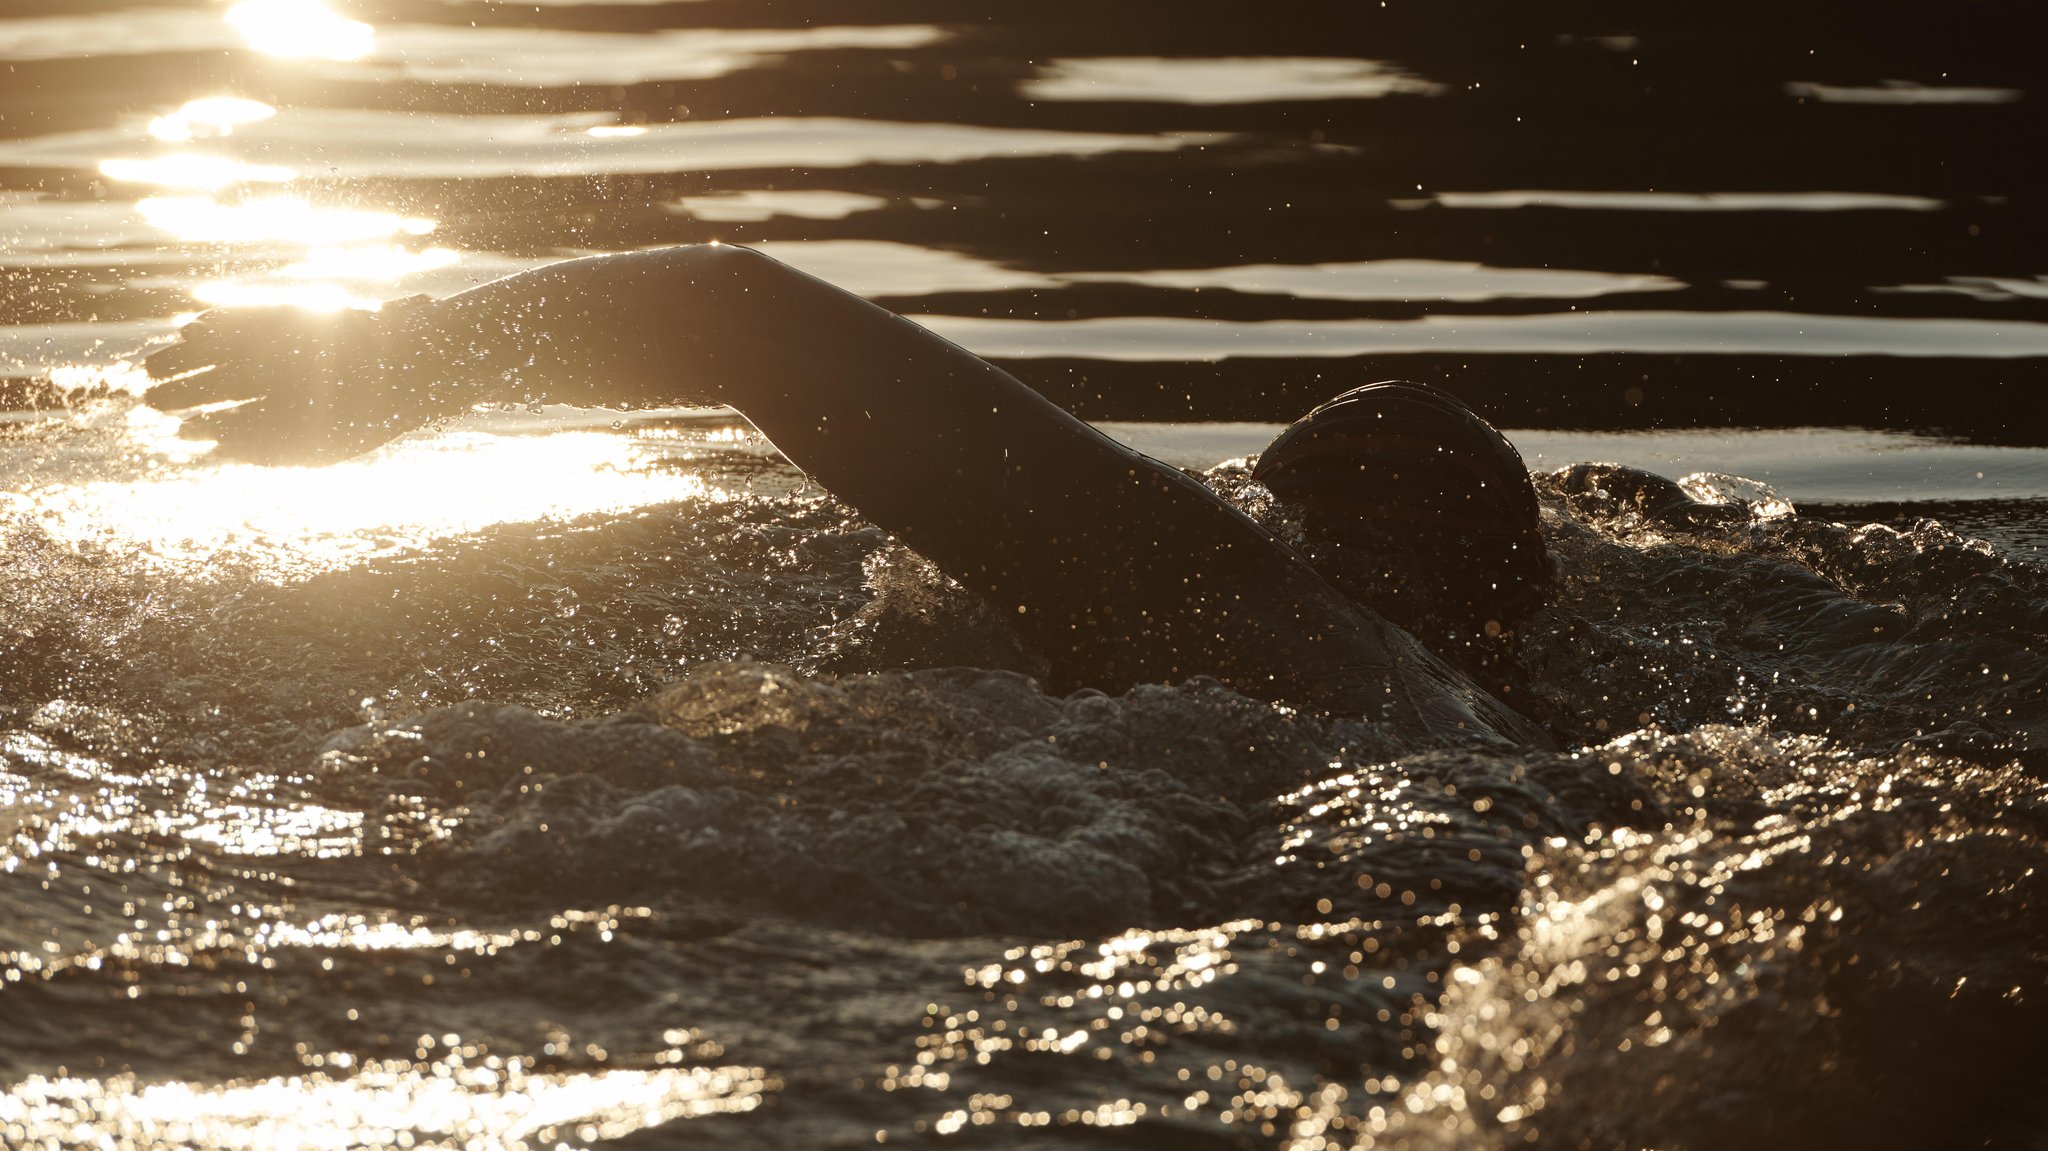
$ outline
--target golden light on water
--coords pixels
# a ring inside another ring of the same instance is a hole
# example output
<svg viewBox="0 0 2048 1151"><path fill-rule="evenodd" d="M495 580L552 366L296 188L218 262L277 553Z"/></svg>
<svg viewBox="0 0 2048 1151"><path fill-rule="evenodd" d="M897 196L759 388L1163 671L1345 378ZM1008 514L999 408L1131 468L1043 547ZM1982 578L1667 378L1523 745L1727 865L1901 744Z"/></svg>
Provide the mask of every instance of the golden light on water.
<svg viewBox="0 0 2048 1151"><path fill-rule="evenodd" d="M519 1057L467 1059L453 1052L442 1060L372 1060L344 1079L321 1072L215 1086L173 1082L147 1083L127 1074L106 1079L31 1077L0 1095L0 1131L21 1131L34 1145L65 1146L77 1134L90 1133L89 1147L201 1146L231 1151L415 1147L550 1148L571 1137L586 1142L616 1138L678 1119L753 1111L775 1085L761 1068L730 1066L534 1074ZM357 1062L344 1053L322 1061L346 1068Z"/></svg>
<svg viewBox="0 0 2048 1151"><path fill-rule="evenodd" d="M435 221L394 212L316 205L301 197L278 195L227 203L200 196L160 196L141 199L135 206L146 222L187 243L295 243L312 247L386 240L402 235L422 236L434 231Z"/></svg>
<svg viewBox="0 0 2048 1151"><path fill-rule="evenodd" d="M416 251L392 245L314 249L304 259L284 266L265 277L201 281L190 292L197 301L216 306L291 306L314 312L333 312L349 308L377 310L384 300L384 293L351 289L347 282L389 284L412 275L447 267L459 262L460 254L451 249L437 247Z"/></svg>
<svg viewBox="0 0 2048 1151"><path fill-rule="evenodd" d="M375 32L370 25L341 16L319 0L243 0L230 8L224 18L252 49L270 56L345 61L362 59L375 48Z"/></svg>
<svg viewBox="0 0 2048 1151"><path fill-rule="evenodd" d="M315 204L298 196L272 195L225 203L207 196L154 196L139 201L135 209L148 224L185 243L305 246L304 258L265 273L200 281L190 288L193 299L212 306L294 306L314 311L377 307L390 293L349 286L368 284L388 285L410 276L459 263L460 253L440 246L416 251L388 241L428 235L437 227L433 220L390 211Z"/></svg>
<svg viewBox="0 0 2048 1151"><path fill-rule="evenodd" d="M231 135L236 127L269 119L277 113L275 108L262 102L244 98L223 96L195 99L187 102L175 112L153 118L147 128L151 137L169 143L184 143L194 139Z"/></svg>
<svg viewBox="0 0 2048 1151"><path fill-rule="evenodd" d="M179 153L149 158L116 158L100 162L99 173L111 180L193 190L218 191L243 183L286 183L296 178L297 173L291 168L275 165L249 163L224 157L190 153Z"/></svg>
<svg viewBox="0 0 2048 1151"><path fill-rule="evenodd" d="M136 803L132 794L149 782L97 758L63 750L34 732L0 736L0 763L34 772L39 780L0 769L0 807L39 826L40 840L26 839L18 828L11 848L33 843L32 855L62 850L83 840L125 835L145 836L158 843L177 838L211 845L227 855L272 857L289 853L310 858L338 858L364 852L363 813L329 807L296 798L277 803L260 787L237 786L219 797L197 788L186 805ZM67 956L39 957L0 948L0 967L51 972L97 963L103 952L92 947ZM318 922L304 927L279 923L264 937L272 945L343 946L350 942ZM104 957L162 960L168 954L167 941L123 932L105 946ZM63 778L97 789L100 800L96 810L80 811L63 787L50 785ZM60 723L77 717L60 700L37 711L37 720ZM0 851L0 875L17 870L19 855ZM430 836L446 836L446 826L428 822L422 829ZM379 925L364 930L406 930L400 924ZM444 936L435 945L452 946Z"/></svg>
<svg viewBox="0 0 2048 1151"><path fill-rule="evenodd" d="M140 397L153 382L145 369L138 365L124 361L112 365L62 364L52 367L48 373L50 381L61 389L81 391L96 387ZM189 315L180 318L180 322L190 319Z"/></svg>
<svg viewBox="0 0 2048 1151"><path fill-rule="evenodd" d="M282 268L278 274L291 279L330 279L390 282L407 276L451 266L460 261L460 253L450 248L434 247L416 251L392 244L368 247L339 247L314 249L305 259Z"/></svg>
<svg viewBox="0 0 2048 1151"><path fill-rule="evenodd" d="M187 841L211 844L225 854L264 857L292 854L308 858L340 858L362 853L363 814L300 801L286 806L230 802L205 808L177 821L161 820L159 824L182 823L176 830Z"/></svg>
<svg viewBox="0 0 2048 1151"><path fill-rule="evenodd" d="M528 522L684 500L725 498L699 476L648 466L631 441L609 432L568 431L545 435L502 435L460 431L399 441L365 457L326 467L188 466L157 478L62 485L29 494L0 496L0 510L33 516L51 535L80 542L95 541L179 566L199 567L222 555L250 559L279 579L327 570L504 522Z"/></svg>
<svg viewBox="0 0 2048 1151"><path fill-rule="evenodd" d="M372 309L380 302L378 297L356 293L342 285L333 283L278 284L256 280L219 280L202 282L194 287L191 294L199 302L214 306L231 307L287 306L318 313L331 313L349 309Z"/></svg>

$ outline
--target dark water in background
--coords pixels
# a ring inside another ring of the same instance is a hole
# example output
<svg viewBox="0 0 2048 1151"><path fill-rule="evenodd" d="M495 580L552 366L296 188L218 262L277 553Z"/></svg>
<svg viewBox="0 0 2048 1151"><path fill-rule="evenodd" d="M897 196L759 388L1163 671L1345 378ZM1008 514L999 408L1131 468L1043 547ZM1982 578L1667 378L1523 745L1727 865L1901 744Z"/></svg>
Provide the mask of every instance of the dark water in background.
<svg viewBox="0 0 2048 1151"><path fill-rule="evenodd" d="M1124 5L397 3L350 8L373 32L283 8L10 1L0 13L0 354L9 370L0 458L0 1145L273 1147L993 1144L1007 1146L2041 1146L2048 1137L2048 817L2041 780L2048 701L2048 457L2034 397L2048 352L2038 56L2026 5L1723 5L1677 14L1619 5ZM1255 451L1278 422L1351 382L1397 375L1443 381L1508 428L1535 464L1564 584L1525 638L1526 707L1570 750L1514 755L1433 746L1359 722L1286 715L1204 683L1048 697L1005 627L717 416L633 420L556 409L484 414L328 470L223 468L175 451L111 364L203 303L292 300L321 306L446 290L568 253L712 239L752 243L918 317L1150 450L1197 467ZM1649 466L1682 486L1576 461Z"/></svg>

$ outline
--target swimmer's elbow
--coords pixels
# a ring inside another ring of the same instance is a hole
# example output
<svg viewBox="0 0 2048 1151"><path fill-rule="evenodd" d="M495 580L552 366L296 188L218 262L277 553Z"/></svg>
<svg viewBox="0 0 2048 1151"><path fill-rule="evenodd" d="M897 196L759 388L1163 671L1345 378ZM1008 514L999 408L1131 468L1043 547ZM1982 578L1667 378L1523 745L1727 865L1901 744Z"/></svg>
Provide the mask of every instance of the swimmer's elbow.
<svg viewBox="0 0 2048 1151"><path fill-rule="evenodd" d="M621 267L638 266L656 270L701 290L721 291L744 290L756 284L800 275L787 265L754 249L714 242L642 250L623 257L620 262Z"/></svg>

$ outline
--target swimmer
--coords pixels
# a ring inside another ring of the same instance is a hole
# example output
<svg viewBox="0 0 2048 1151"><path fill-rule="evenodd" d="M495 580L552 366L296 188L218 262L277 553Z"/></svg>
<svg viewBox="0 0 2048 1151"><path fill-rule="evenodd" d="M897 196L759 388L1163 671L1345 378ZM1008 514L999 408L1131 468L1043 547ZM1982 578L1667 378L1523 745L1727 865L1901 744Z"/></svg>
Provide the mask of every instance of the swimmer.
<svg viewBox="0 0 2048 1151"><path fill-rule="evenodd" d="M150 404L166 412L189 409L184 434L217 440L219 454L271 462L314 462L353 456L434 418L538 393L554 402L611 408L713 403L735 408L799 469L987 601L1051 662L1055 689L1126 687L1210 675L1245 695L1311 711L1383 719L1446 739L1544 743L1542 733L1375 611L1333 585L1302 556L1189 475L1117 443L989 363L904 318L747 248L705 244L570 260L519 273L440 300L405 300L378 312L285 320L256 313L209 313L148 359ZM1521 517L1501 538L1542 564L1532 493L1518 457L1485 454L1499 435L1442 394L1412 386L1355 393L1313 413L1269 450L1260 479L1304 508L1310 529L1404 490L1399 470L1359 470L1357 451L1421 465L1449 440L1484 445L1463 467L1494 516ZM1401 434L1355 437L1361 425L1388 423L1390 400ZM1464 601L1461 611L1500 614L1518 606ZM1540 587L1502 567L1515 598ZM1474 582L1438 572L1445 588Z"/></svg>

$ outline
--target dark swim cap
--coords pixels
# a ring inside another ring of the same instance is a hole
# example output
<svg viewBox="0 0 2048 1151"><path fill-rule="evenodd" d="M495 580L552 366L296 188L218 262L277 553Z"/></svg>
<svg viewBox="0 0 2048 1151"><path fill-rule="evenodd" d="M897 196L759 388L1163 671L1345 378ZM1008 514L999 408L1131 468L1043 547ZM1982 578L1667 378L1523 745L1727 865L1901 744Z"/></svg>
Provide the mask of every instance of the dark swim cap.
<svg viewBox="0 0 2048 1151"><path fill-rule="evenodd" d="M1501 434L1454 397L1429 385L1389 380L1352 389L1318 407L1283 432L1260 456L1252 475L1300 519L1309 558L1324 577L1394 622L1433 639L1463 644L1510 630L1544 601L1550 570L1538 524L1538 505L1526 467L1518 453Z"/></svg>

